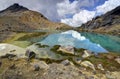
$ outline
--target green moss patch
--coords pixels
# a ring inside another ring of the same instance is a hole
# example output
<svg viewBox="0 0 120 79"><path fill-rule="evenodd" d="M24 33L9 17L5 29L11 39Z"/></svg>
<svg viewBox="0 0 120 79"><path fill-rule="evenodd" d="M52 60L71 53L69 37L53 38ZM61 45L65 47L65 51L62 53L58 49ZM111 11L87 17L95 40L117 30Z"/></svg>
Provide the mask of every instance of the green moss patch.
<svg viewBox="0 0 120 79"><path fill-rule="evenodd" d="M105 70L114 71L120 71L120 67L119 69L120 65L120 64L118 64L115 60L115 58L111 59L113 58L110 59L106 56L111 55L113 56L114 55L114 57L119 56L115 54L107 54L109 53L106 54L101 54L96 57L94 56L92 56L86 59L83 60L87 60L92 62L90 63L93 63L96 67L98 64L102 64Z"/></svg>

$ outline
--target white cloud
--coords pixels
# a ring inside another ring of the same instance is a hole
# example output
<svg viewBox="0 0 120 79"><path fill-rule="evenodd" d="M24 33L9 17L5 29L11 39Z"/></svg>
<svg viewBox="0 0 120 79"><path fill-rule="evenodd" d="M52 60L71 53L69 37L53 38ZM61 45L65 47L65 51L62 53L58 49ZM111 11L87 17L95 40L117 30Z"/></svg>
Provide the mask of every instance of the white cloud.
<svg viewBox="0 0 120 79"><path fill-rule="evenodd" d="M95 15L95 12L94 11L82 10L80 12L75 14L73 17L74 18L65 19L61 19L61 22L64 23L68 24L72 26L77 27L81 25L82 23L86 23L87 21L92 19Z"/></svg>
<svg viewBox="0 0 120 79"><path fill-rule="evenodd" d="M81 10L81 8L85 7L89 7L94 5L96 1L97 3L98 0L93 1L95 0L76 0L71 3L69 0L63 0L62 2L58 3L57 4L57 10L58 14L62 19L66 17L64 16L68 15L66 14L71 15L72 14L73 15L80 12Z"/></svg>
<svg viewBox="0 0 120 79"><path fill-rule="evenodd" d="M59 17L60 15L61 21L61 22L67 24L71 26L77 27L81 25L83 23L87 22L87 21L92 19L94 17L95 13L96 12L91 11L83 10L80 8L86 7L93 6L95 2L94 0L76 0L71 3L69 0L65 0L60 3L57 3L57 10ZM66 15L71 15L72 13L73 17L71 18L66 17ZM99 0L95 0L97 1Z"/></svg>
<svg viewBox="0 0 120 79"><path fill-rule="evenodd" d="M103 5L101 5L96 8L97 10L98 15L99 14L103 14L117 7L118 6L120 6L120 1L118 0L110 0L106 1Z"/></svg>
<svg viewBox="0 0 120 79"><path fill-rule="evenodd" d="M78 2L79 1L75 1L72 3L68 0L64 0L63 2L59 3L57 3L57 11L59 15L59 16L63 17L67 14L73 14L79 11L79 7L77 6Z"/></svg>

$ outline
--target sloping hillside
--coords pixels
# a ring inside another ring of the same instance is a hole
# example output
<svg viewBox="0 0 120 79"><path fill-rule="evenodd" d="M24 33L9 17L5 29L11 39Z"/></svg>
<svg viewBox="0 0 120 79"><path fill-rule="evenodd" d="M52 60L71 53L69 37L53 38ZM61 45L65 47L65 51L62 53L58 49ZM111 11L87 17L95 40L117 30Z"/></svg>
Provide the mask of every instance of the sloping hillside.
<svg viewBox="0 0 120 79"><path fill-rule="evenodd" d="M43 17L45 16L37 12L33 11L30 10L24 7L19 5L20 4L14 4L12 5L6 9L0 12L0 37L1 35L0 40L4 40L2 39L6 38L12 34L12 32L29 32L37 30L44 30L48 31L59 30L64 30L71 29L71 27L67 25L61 23L57 23L49 21L46 17Z"/></svg>
<svg viewBox="0 0 120 79"><path fill-rule="evenodd" d="M29 10L28 9L24 7L19 5L20 4L15 4L11 6L4 10L0 12L0 27L1 31L11 30L15 31L19 30L18 31L30 30L37 29L37 30L40 29L64 29L68 28L69 29L70 27L64 24L60 23L55 23L50 21L45 17L41 14L37 12Z"/></svg>
<svg viewBox="0 0 120 79"><path fill-rule="evenodd" d="M80 28L83 30L91 31L102 32L112 34L120 34L120 6L116 7L118 8L113 9L113 10L108 12L105 14L101 16L99 16L95 18L92 19L92 21L89 21L81 26Z"/></svg>

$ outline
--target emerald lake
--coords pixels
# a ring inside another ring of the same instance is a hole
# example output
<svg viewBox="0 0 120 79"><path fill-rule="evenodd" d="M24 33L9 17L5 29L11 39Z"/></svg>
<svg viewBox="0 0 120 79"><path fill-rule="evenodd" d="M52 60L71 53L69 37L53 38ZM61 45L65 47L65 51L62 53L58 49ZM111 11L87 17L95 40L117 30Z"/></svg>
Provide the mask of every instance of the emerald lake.
<svg viewBox="0 0 120 79"><path fill-rule="evenodd" d="M109 51L112 52L120 53L120 36L118 36L106 35L91 33L81 33L81 35L85 36L85 37L91 41L91 42L99 44L104 48Z"/></svg>
<svg viewBox="0 0 120 79"><path fill-rule="evenodd" d="M77 48L82 48L90 50L94 52L109 52L107 51L111 52L115 52L119 53L120 51L120 38L116 36L106 35L91 33L87 33L83 32L85 33L80 33L76 31L70 30L65 32L53 34L48 35L46 38L39 42L40 43L51 46L58 45L68 46L67 45L73 46Z"/></svg>

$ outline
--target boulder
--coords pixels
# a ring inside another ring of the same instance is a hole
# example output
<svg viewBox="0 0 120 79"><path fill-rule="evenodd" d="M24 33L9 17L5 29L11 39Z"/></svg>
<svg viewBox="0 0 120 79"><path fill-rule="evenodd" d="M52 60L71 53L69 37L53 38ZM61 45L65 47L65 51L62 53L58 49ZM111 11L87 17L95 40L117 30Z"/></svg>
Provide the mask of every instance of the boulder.
<svg viewBox="0 0 120 79"><path fill-rule="evenodd" d="M66 54L69 54L74 55L75 54L74 51L74 47L70 46L63 46L59 47L60 48L56 51L60 51Z"/></svg>
<svg viewBox="0 0 120 79"><path fill-rule="evenodd" d="M35 61L31 63L32 66L32 70L37 71L41 70L45 71L50 67L43 61Z"/></svg>
<svg viewBox="0 0 120 79"><path fill-rule="evenodd" d="M117 78L116 77L112 72L108 71L105 73L106 78L109 79L119 79Z"/></svg>
<svg viewBox="0 0 120 79"><path fill-rule="evenodd" d="M74 58L74 62L77 64L80 64L82 61L82 59L78 58Z"/></svg>
<svg viewBox="0 0 120 79"><path fill-rule="evenodd" d="M64 66L73 65L75 65L73 63L68 60L65 60L60 63L64 65Z"/></svg>
<svg viewBox="0 0 120 79"><path fill-rule="evenodd" d="M15 55L19 58L20 56L20 58L24 58L25 56L25 49L17 46L5 43L1 43L0 46L0 58L1 56L5 56L8 55L6 56L10 55L13 56L11 55Z"/></svg>
<svg viewBox="0 0 120 79"><path fill-rule="evenodd" d="M103 64L98 64L97 67L99 69L103 71L104 71L104 69L102 65Z"/></svg>
<svg viewBox="0 0 120 79"><path fill-rule="evenodd" d="M33 68L34 71L39 71L40 69L39 64L34 64L34 68L33 66L34 70Z"/></svg>
<svg viewBox="0 0 120 79"><path fill-rule="evenodd" d="M95 71L96 70L93 64L89 61L83 61L82 63L81 61L81 66L88 67L94 70Z"/></svg>
<svg viewBox="0 0 120 79"><path fill-rule="evenodd" d="M120 57L117 57L115 60L116 62L120 64Z"/></svg>
<svg viewBox="0 0 120 79"><path fill-rule="evenodd" d="M86 58L90 56L91 56L92 52L88 50L85 50L83 56L82 54L82 58Z"/></svg>

